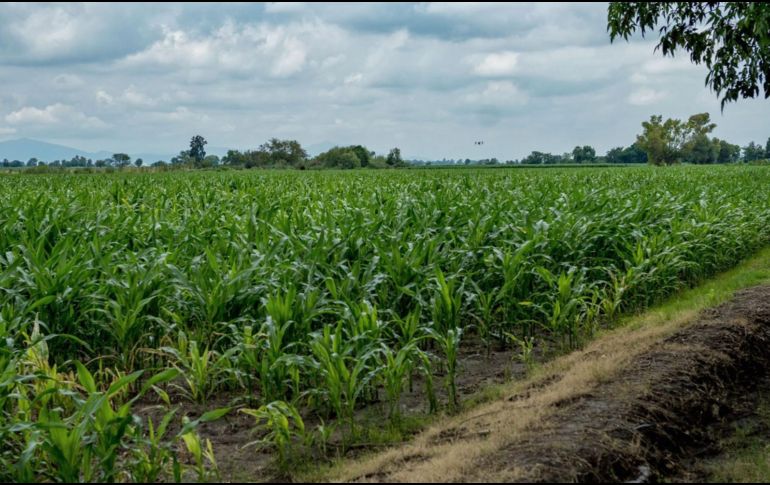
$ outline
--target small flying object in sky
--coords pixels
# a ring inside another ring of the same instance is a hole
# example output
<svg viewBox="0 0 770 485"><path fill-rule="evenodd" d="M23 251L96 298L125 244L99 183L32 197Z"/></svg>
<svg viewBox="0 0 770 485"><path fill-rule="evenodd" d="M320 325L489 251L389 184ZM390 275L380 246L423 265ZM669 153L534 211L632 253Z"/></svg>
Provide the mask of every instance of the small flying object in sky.
<svg viewBox="0 0 770 485"><path fill-rule="evenodd" d="M482 141L475 141L474 144L477 145L482 145L485 143Z"/></svg>

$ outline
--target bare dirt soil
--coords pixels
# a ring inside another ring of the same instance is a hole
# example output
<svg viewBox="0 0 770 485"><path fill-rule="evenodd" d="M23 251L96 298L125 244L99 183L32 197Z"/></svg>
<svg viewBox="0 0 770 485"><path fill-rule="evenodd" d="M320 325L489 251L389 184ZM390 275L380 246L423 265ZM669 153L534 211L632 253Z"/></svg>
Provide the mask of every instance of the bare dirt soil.
<svg viewBox="0 0 770 485"><path fill-rule="evenodd" d="M343 469L338 479L360 481L515 481L561 482L580 481L617 481L640 482L697 478L697 458L713 451L734 420L741 419L752 406L750 400L758 385L764 382L770 366L770 287L764 286L738 292L730 302L704 312L688 323L679 322L655 329L622 333L595 342L582 351L567 357L560 368L539 378L503 401L479 407L471 415L458 417L417 436L413 443L371 457Z"/></svg>

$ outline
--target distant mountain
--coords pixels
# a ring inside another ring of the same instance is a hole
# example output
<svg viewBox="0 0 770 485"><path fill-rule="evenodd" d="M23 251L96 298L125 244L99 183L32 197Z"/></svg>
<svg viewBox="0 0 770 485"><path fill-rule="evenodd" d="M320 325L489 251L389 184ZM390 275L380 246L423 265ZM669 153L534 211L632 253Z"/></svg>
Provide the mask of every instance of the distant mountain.
<svg viewBox="0 0 770 485"><path fill-rule="evenodd" d="M25 162L34 157L45 162L51 162L55 160L69 160L76 156L81 156L95 160L109 158L116 152L104 151L90 152L62 145L24 138L0 142L0 161L7 158L9 161L18 160ZM141 158L148 164L161 160L168 161L179 153L135 153L127 152L133 159ZM206 153L221 157L227 154L228 148L222 147L206 146Z"/></svg>
<svg viewBox="0 0 770 485"><path fill-rule="evenodd" d="M113 154L105 151L97 152L89 152L70 147L26 138L0 142L0 160L4 159L8 159L9 161L18 160L25 162L33 157L43 161L48 162L55 160L68 160L76 156L81 156L93 159L99 159L111 156Z"/></svg>

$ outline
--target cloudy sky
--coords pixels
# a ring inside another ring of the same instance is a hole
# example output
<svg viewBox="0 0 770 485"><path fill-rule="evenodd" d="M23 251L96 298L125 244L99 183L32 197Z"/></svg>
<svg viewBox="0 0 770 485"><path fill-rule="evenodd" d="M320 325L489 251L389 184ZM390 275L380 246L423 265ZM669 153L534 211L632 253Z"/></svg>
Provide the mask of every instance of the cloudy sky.
<svg viewBox="0 0 770 485"><path fill-rule="evenodd" d="M26 137L70 145L85 150L174 153L187 147L191 135L202 134L213 147L254 148L270 137L298 139L305 147L360 143L382 153L397 145L407 157L516 159L534 150L562 153L579 144L591 144L601 153L614 146L630 144L651 114L682 118L708 110L718 125L715 135L743 145L752 140L764 142L770 134L770 100L746 100L728 105L721 114L717 97L704 86L705 68L691 65L686 56L668 60L653 52L654 39L609 44L605 4L303 4L4 4L0 10L0 140Z"/></svg>

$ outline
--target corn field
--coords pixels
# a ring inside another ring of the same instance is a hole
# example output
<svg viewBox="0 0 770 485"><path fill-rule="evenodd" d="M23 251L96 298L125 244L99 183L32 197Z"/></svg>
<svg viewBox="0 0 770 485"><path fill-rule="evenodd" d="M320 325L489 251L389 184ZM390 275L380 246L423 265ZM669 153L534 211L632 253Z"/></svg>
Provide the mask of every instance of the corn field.
<svg viewBox="0 0 770 485"><path fill-rule="evenodd" d="M454 378L464 344L530 348L533 341L558 349L573 349L621 315L638 310L737 263L770 241L770 169L743 166L609 169L380 171L376 172L228 172L85 175L9 175L0 179L0 479L8 481L136 481L212 479L216 451L197 435L196 424L222 416L229 409L215 409L195 421L177 415L173 405L185 401L205 404L221 393L243 396L254 409L241 409L254 417L283 461L289 458L291 444L310 432L301 421L309 414L336 421L347 436L356 435L355 410L370 403L385 402L390 419L399 420L401 395L417 375L424 382L430 411L459 406ZM161 422L144 421L132 413L136 402L151 395L170 404ZM180 449L194 458L182 464ZM446 388L445 399L436 398L439 387Z"/></svg>

